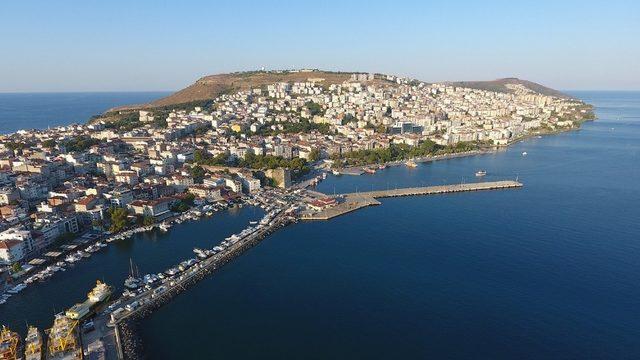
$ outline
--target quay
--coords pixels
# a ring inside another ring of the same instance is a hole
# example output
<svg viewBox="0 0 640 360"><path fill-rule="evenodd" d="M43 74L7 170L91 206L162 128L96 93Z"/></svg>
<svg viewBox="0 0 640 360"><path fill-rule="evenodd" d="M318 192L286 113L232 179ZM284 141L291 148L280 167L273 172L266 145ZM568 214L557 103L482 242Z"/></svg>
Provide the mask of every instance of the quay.
<svg viewBox="0 0 640 360"><path fill-rule="evenodd" d="M494 190L514 188L519 188L523 186L522 183L515 181L497 181L493 182L484 182L446 185L421 187L402 188L374 191L342 194L346 197L360 196L364 197L383 198L405 196L428 195L475 191Z"/></svg>
<svg viewBox="0 0 640 360"><path fill-rule="evenodd" d="M493 182L484 182L423 187L399 188L385 190L339 194L344 200L336 205L319 211L314 213L305 213L300 218L304 220L327 220L365 207L382 204L377 199L384 198L406 196L431 195L464 192L509 189L523 187L522 183L515 181L497 181Z"/></svg>
<svg viewBox="0 0 640 360"><path fill-rule="evenodd" d="M369 206L380 205L381 203L371 196L361 195L346 196L344 201L330 208L319 211L321 212L304 214L300 217L304 220L328 220L341 215Z"/></svg>

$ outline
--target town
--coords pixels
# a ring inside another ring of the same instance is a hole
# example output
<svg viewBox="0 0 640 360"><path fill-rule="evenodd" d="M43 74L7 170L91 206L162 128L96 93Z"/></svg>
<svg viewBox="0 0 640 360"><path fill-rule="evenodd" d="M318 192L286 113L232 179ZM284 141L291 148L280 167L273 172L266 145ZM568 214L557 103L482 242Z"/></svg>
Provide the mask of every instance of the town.
<svg viewBox="0 0 640 360"><path fill-rule="evenodd" d="M152 225L206 202L233 202L245 195L257 194L265 187L291 188L292 184L314 175L314 169L333 169L337 174L341 168L480 149L484 146L503 146L532 134L574 128L592 115L589 106L577 100L544 95L517 84L508 84L510 92L498 92L430 83L381 74L353 74L343 83L326 85L315 71L308 71L308 81L291 83L281 82L258 88L221 95L205 104L186 109L122 111L126 119L114 122L100 121L43 130L26 130L0 137L0 262L3 266L0 289L30 269L73 247L73 240L102 236L103 232L117 233L136 225Z"/></svg>

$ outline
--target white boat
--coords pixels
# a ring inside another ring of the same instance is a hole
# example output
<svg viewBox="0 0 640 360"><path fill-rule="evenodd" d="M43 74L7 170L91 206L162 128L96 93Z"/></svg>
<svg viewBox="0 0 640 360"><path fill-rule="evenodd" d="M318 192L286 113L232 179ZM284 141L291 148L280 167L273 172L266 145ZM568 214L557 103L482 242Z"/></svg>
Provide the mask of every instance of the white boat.
<svg viewBox="0 0 640 360"><path fill-rule="evenodd" d="M476 178L477 177L482 177L486 175L487 173L487 172L483 170L480 170L475 173Z"/></svg>
<svg viewBox="0 0 640 360"><path fill-rule="evenodd" d="M527 156L527 152L525 151L526 152L522 152L522 156Z"/></svg>

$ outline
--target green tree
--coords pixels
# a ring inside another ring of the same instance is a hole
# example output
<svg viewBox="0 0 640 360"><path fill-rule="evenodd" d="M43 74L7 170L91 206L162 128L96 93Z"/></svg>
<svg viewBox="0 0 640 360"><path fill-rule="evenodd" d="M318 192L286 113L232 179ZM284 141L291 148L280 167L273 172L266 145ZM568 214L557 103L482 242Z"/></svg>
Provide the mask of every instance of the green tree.
<svg viewBox="0 0 640 360"><path fill-rule="evenodd" d="M151 216L147 216L149 215L145 216L144 215L143 221L143 225L145 226L149 226L154 224L155 223L155 219Z"/></svg>
<svg viewBox="0 0 640 360"><path fill-rule="evenodd" d="M22 267L20 263L16 262L12 264L11 269L12 273L14 273L14 274L19 272L22 271Z"/></svg>
<svg viewBox="0 0 640 360"><path fill-rule="evenodd" d="M45 147L50 149L55 147L56 145L56 141L52 139L47 139L49 140L46 140L41 144Z"/></svg>
<svg viewBox="0 0 640 360"><path fill-rule="evenodd" d="M111 223L110 230L113 233L119 232L125 228L128 224L128 213L126 209L122 208L111 208L109 211Z"/></svg>
<svg viewBox="0 0 640 360"><path fill-rule="evenodd" d="M205 171L201 166L198 165L194 166L190 169L190 175L194 178L194 182L198 184L202 184L205 176ZM195 153L194 155L194 160L195 158Z"/></svg>
<svg viewBox="0 0 640 360"><path fill-rule="evenodd" d="M309 154L309 159L312 163L313 162L320 160L321 156L321 152L317 148L313 148Z"/></svg>

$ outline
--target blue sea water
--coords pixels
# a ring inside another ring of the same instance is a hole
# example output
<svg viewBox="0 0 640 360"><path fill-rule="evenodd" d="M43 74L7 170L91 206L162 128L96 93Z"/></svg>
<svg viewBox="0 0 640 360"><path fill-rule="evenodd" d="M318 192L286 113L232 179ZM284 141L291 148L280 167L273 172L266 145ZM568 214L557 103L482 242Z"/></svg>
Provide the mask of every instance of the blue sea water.
<svg viewBox="0 0 640 360"><path fill-rule="evenodd" d="M330 177L317 188L326 193L383 189L388 187L478 181L473 174L479 169L487 170L486 180L517 178L525 184L523 189L388 199L379 206L367 208L326 222L303 222L278 231L251 250L173 300L141 323L145 351L148 359L173 359L392 358L499 359L582 358L615 359L640 357L640 313L638 308L640 293L640 92L575 92L577 96L595 105L599 120L584 124L581 130L526 140L498 153L422 164L415 169L392 167L373 175ZM78 265L83 268L55 276L50 282L28 289L0 307L0 321L23 331L25 320L43 327L51 323L53 310L69 306L81 299L95 278L103 278L121 288L131 256L145 272L157 271L189 255L193 247L220 241L262 214L257 210L245 208L236 213L223 214L206 221L176 226L165 235L143 235L116 245Z"/></svg>
<svg viewBox="0 0 640 360"><path fill-rule="evenodd" d="M100 114L109 109L118 106L145 103L166 96L170 92L83 92L81 93L0 93L0 134L11 133L21 129L41 129L74 123L85 123L91 116Z"/></svg>

